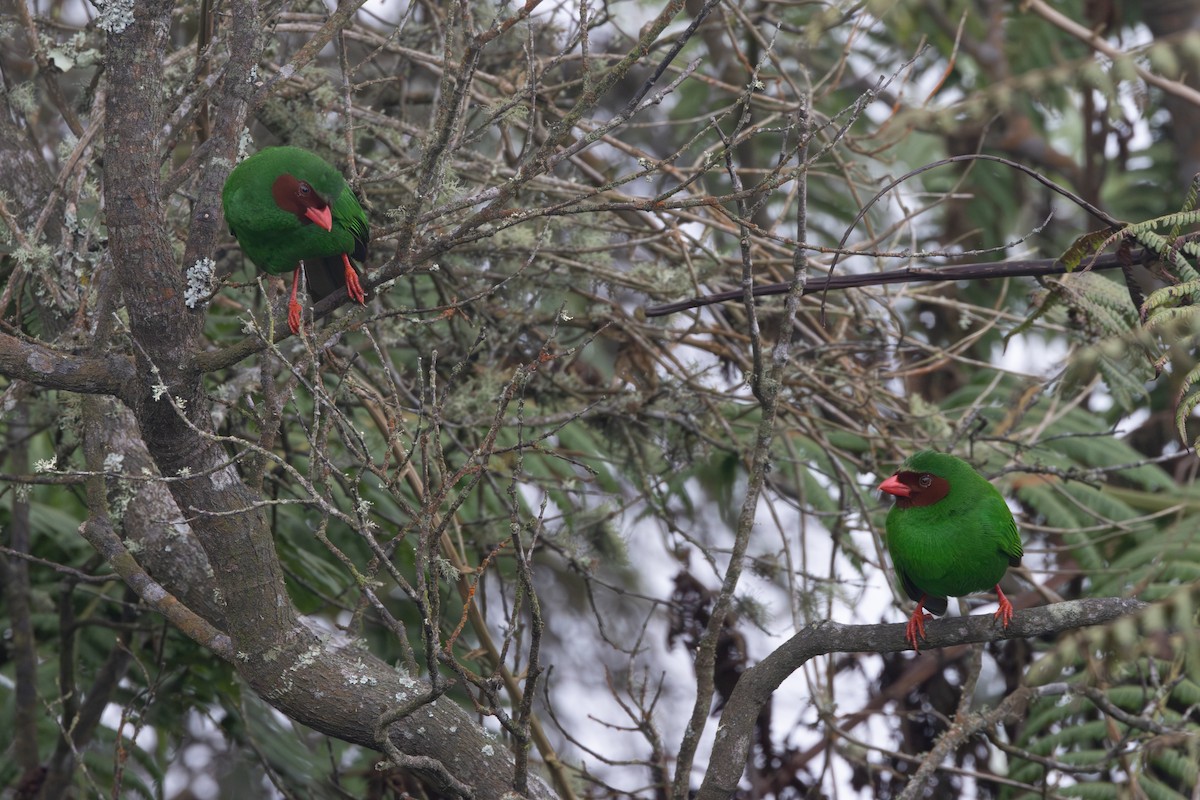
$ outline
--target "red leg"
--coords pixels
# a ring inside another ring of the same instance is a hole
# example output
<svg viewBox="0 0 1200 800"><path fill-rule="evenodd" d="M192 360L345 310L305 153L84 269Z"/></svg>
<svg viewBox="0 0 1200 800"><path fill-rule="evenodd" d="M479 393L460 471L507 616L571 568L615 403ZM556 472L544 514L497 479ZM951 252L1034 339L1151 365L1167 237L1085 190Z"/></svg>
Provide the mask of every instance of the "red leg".
<svg viewBox="0 0 1200 800"><path fill-rule="evenodd" d="M347 255L343 253L342 256L344 264L344 269L345 281L349 297L361 304L365 304L365 293L360 283L356 272L349 260Z"/></svg>
<svg viewBox="0 0 1200 800"><path fill-rule="evenodd" d="M923 595L921 599L917 604L916 608L907 625L905 631L905 638L912 646L914 651L919 653L918 635L921 639L925 639L925 620L932 619L932 616L925 612L923 605L926 598Z"/></svg>
<svg viewBox="0 0 1200 800"><path fill-rule="evenodd" d="M995 588L999 599L999 607L993 618L1001 620L1002 627L1007 628L1014 614L1014 609L1011 603L1005 595L998 584Z"/></svg>
<svg viewBox="0 0 1200 800"><path fill-rule="evenodd" d="M299 264L294 274L288 309L288 324L293 334L298 334L300 329L302 309L297 299L298 286L301 272L303 268Z"/></svg>

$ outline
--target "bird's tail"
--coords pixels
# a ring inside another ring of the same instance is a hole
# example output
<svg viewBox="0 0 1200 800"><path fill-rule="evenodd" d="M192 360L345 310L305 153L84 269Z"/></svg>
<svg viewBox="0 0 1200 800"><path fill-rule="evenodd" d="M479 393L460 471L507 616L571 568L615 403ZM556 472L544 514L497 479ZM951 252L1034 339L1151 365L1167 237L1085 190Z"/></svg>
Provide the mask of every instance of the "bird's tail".
<svg viewBox="0 0 1200 800"><path fill-rule="evenodd" d="M338 255L321 259L310 259L305 261L306 278L309 295L313 304L345 286L345 275L342 257ZM350 262L361 281L362 273L352 261ZM371 290L367 288L366 293L368 301L372 298L373 294Z"/></svg>
<svg viewBox="0 0 1200 800"><path fill-rule="evenodd" d="M937 616L941 616L946 613L948 606L948 598L944 597L938 597L926 595L924 602L924 609Z"/></svg>

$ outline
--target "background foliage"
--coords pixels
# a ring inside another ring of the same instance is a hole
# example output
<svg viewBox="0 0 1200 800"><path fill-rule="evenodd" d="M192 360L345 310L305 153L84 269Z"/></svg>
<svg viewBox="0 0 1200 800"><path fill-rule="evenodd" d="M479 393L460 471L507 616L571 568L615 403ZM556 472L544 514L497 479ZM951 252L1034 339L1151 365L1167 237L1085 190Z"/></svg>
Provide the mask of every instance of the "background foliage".
<svg viewBox="0 0 1200 800"><path fill-rule="evenodd" d="M825 619L867 624L901 620L880 537L884 509L872 488L907 453L927 446L961 453L994 479L1018 512L1028 558L1004 586L1019 609L1079 598L1138 597L1152 605L1111 625L925 652L826 653L805 663L761 714L740 796L1195 797L1200 756L1200 676L1195 611L1200 570L1200 493L1195 489L1197 256L1192 175L1198 171L1195 4L954 2L383 4L211 3L174 5L153 106L165 229L176 260L152 267L193 292L162 301L196 331L186 342L200 392L143 368L122 388L58 378L36 358L144 365L132 280L110 250L116 219L104 187L129 147L112 133L111 79L130 20L156 11L147 4L5 1L0 164L13 176L0 193L3 432L1 730L0 784L10 796L224 796L249 784L300 797L452 796L427 762L384 757L360 738L280 714L271 681L246 672L270 653L207 645L195 630L168 625L119 560L80 537L80 523L108 520L129 556L219 632L259 609L222 606L203 511L174 504L204 466L168 470L131 398L159 394L231 463L265 518L298 619L328 647L376 658L463 710L461 723L493 732L506 783L520 785L526 752L558 796L681 797L739 754L712 748L712 733L740 675L794 632ZM280 337L282 284L257 275L227 235L207 251L215 276L189 257L234 154L281 142L311 148L344 169L373 221L368 308L322 306L302 337ZM643 306L755 283L1063 254L1075 271L1041 279L910 283L724 305L648 320ZM1005 156L1069 191L1077 202L998 162L946 162L871 200L900 174L976 151ZM1087 269L1102 247L1130 254L1119 272ZM422 734L454 751L462 733L431 721Z"/></svg>

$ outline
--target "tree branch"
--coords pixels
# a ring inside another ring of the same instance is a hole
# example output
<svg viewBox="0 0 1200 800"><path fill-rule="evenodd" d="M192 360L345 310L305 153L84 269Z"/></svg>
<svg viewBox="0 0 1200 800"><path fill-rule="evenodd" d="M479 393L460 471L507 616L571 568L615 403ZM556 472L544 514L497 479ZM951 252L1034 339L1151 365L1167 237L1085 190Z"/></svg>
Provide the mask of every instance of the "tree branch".
<svg viewBox="0 0 1200 800"><path fill-rule="evenodd" d="M59 389L85 394L106 394L120 396L136 377L134 366L131 360L122 356L108 355L98 356L89 354L83 355L64 352L39 343L0 333L0 373L7 377L26 381L48 389Z"/></svg>
<svg viewBox="0 0 1200 800"><path fill-rule="evenodd" d="M1154 86L1197 107L1200 107L1200 92L1181 81L1174 81L1158 75L1141 66L1137 58L1129 58L1127 53L1109 44L1097 31L1088 28L1051 7L1042 0L1027 0L1025 7L1066 33L1074 37L1096 52L1114 61L1128 60L1131 67L1139 77L1149 85Z"/></svg>
<svg viewBox="0 0 1200 800"><path fill-rule="evenodd" d="M901 283L984 280L1017 277L1036 277L1064 274L1074 271L1116 269L1121 267L1117 254L1105 254L1085 263L1084 267L1073 270L1057 259L1026 260L978 263L939 268L912 267L876 273L842 274L824 277L810 276L802 293L807 295L831 291ZM744 295L741 288L645 308L645 317L663 316L699 307L741 299ZM786 294L791 282L778 282L755 287L752 294L756 298ZM1145 250L1132 253L1133 263L1141 263L1148 256Z"/></svg>
<svg viewBox="0 0 1200 800"><path fill-rule="evenodd" d="M884 653L912 649L904 637L905 624L847 625L831 621L821 621L806 627L741 676L721 716L708 769L696 800L726 800L734 794L745 766L753 738L754 724L761 708L784 680L813 657L831 653L871 652ZM926 647L930 649L962 644L1018 638L1032 638L1105 623L1147 607L1146 603L1134 599L1112 598L1089 598L1060 603L1017 613L1006 630L996 627L990 615L948 618L928 623Z"/></svg>
<svg viewBox="0 0 1200 800"><path fill-rule="evenodd" d="M1027 708L1034 691L1029 687L1023 686L1004 698L996 707L986 712L957 715L950 729L941 736L923 760L919 768L902 793L899 800L909 800L922 795L926 784L946 758L973 735L1003 722L1018 718ZM965 701L971 694L964 692L962 696Z"/></svg>
<svg viewBox="0 0 1200 800"><path fill-rule="evenodd" d="M81 534L142 600L155 609L186 635L229 662L233 657L233 646L229 636L220 631L154 580L137 561L114 530L108 513L105 481L99 474L107 451L102 446L105 442L101 429L106 426L103 403L100 398L88 397L83 403L83 421L87 431L84 437L84 448L89 470L97 471L87 481L88 520L80 528Z"/></svg>

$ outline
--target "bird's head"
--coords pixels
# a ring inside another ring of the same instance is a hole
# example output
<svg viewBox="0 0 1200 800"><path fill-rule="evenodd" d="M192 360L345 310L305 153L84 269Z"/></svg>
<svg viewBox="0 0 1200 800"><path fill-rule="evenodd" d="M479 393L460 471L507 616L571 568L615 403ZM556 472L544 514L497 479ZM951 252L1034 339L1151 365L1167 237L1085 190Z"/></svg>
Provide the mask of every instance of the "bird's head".
<svg viewBox="0 0 1200 800"><path fill-rule="evenodd" d="M313 223L327 231L332 230L332 212L330 206L308 182L303 181L288 173L283 173L275 180L272 187L272 192L275 203L283 211L294 214L303 224Z"/></svg>
<svg viewBox="0 0 1200 800"><path fill-rule="evenodd" d="M923 507L933 505L946 497L951 488L950 475L959 461L955 457L923 450L906 460L895 473L880 484L878 489L895 497L897 508Z"/></svg>

